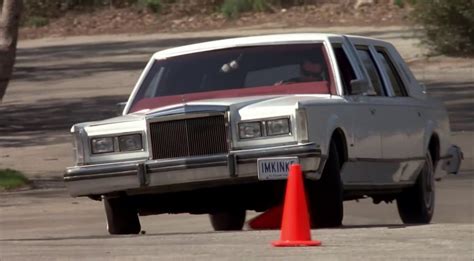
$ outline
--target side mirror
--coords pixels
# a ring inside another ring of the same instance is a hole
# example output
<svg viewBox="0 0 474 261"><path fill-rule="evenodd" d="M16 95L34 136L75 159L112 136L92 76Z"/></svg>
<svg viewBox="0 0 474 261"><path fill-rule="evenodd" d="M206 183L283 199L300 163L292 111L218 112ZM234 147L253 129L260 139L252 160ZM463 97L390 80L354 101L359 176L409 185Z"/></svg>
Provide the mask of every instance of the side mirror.
<svg viewBox="0 0 474 261"><path fill-rule="evenodd" d="M361 79L357 79L355 80L351 80L350 84L352 89L351 95L376 95L376 94L373 90L369 89L369 85L368 81Z"/></svg>
<svg viewBox="0 0 474 261"><path fill-rule="evenodd" d="M124 110L127 103L128 102L120 102L116 104L116 114L117 116L121 116Z"/></svg>

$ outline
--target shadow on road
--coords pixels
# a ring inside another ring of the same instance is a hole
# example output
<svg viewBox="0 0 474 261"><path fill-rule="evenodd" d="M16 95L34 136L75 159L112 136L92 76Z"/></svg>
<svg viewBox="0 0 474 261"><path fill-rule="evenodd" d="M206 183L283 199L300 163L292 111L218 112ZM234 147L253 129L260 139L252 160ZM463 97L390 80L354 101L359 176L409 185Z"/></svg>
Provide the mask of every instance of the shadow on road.
<svg viewBox="0 0 474 261"><path fill-rule="evenodd" d="M89 43L53 46L34 48L22 48L18 49L15 69L13 76L13 80L31 81L66 80L72 78L91 76L98 73L107 72L118 71L141 70L145 65L146 59L119 61L73 63L66 65L48 65L44 64L37 66L38 61L46 62L57 62L59 60L66 60L83 59L101 57L101 59L107 61L108 58L123 57L133 57L136 59L136 55L149 57L155 52L166 48L202 42L229 38L230 36L223 37L205 37L161 39L134 41L117 41L97 43ZM406 33L406 38L415 37L417 32L407 30L394 30L385 32L360 32L359 35L386 39L390 39L392 34L396 35Z"/></svg>
<svg viewBox="0 0 474 261"><path fill-rule="evenodd" d="M79 236L57 237L49 237L27 238L20 238L4 239L0 239L0 242L11 241L51 241L72 240L77 240L86 239L84 240L93 239L113 239L131 237L129 238L138 237L145 237L143 236L149 237L164 236L199 235L217 234L228 233L236 233L235 231L231 232L222 232L207 231L203 232L181 232L171 233L159 233L147 234L147 233L135 235L99 235ZM249 231L240 231L239 233L251 232Z"/></svg>
<svg viewBox="0 0 474 261"><path fill-rule="evenodd" d="M99 97L78 99L66 99L48 100L37 102L33 104L16 104L5 106L0 106L0 134L0 147L21 147L38 145L62 143L69 140L69 130L73 124L80 122L93 121L113 117L116 112L116 104L127 99L127 96L103 96Z"/></svg>
<svg viewBox="0 0 474 261"><path fill-rule="evenodd" d="M14 80L18 80L35 82L42 81L50 81L65 80L82 77L91 77L95 74L107 72L119 72L140 70L144 68L146 64L146 61L117 61L113 62L103 62L89 63L91 62L77 64L65 65L60 66L56 65L43 66L39 67L33 66L16 66L14 74Z"/></svg>
<svg viewBox="0 0 474 261"><path fill-rule="evenodd" d="M72 78L91 76L95 74L105 72L138 70L143 69L148 59L137 59L136 55L141 55L149 57L154 53L165 48L195 43L221 39L216 37L202 37L200 38L184 38L153 40L97 43L91 44L90 43L59 46L52 46L36 48L24 48L18 49L16 64L12 80L30 81L66 80ZM74 63L74 59L91 59L100 57L102 61L89 61ZM73 63L58 65L59 60L68 60ZM106 61L116 59L116 57L121 57L123 61ZM46 62L40 66L36 65L38 61ZM52 62L57 64L48 65L47 62ZM134 57L135 60L127 59L127 57Z"/></svg>
<svg viewBox="0 0 474 261"><path fill-rule="evenodd" d="M23 238L1 239L0 238L0 242L13 241L18 241L22 242L29 241L51 241L72 240L76 240L103 239L108 239L141 237L150 237L173 236L200 235L207 235L214 234L212 235L229 234L250 233L260 231L258 230L244 230L242 231L225 231L219 232L213 231L191 232L177 232L155 233L147 233L142 231L142 234L134 235L100 235L78 236L54 237ZM385 224L381 225L356 225L344 226L337 228L331 228L331 230L344 229L384 228L391 229L402 229L407 227L418 226L422 226L417 224L409 225L398 225ZM277 229L273 231L279 231Z"/></svg>
<svg viewBox="0 0 474 261"><path fill-rule="evenodd" d="M378 224L374 225L342 225L344 226L337 228L333 228L336 229L354 229L373 228L378 228L397 229L401 229L409 227L414 227L419 226L430 225L428 224Z"/></svg>
<svg viewBox="0 0 474 261"><path fill-rule="evenodd" d="M65 99L44 100L33 104L16 104L5 106L0 106L0 134L0 146L5 147L20 147L38 145L63 143L69 141L69 129L73 124L81 122L100 120L115 116L116 110L116 104L127 99L127 96L117 95L115 96L103 96L91 98L75 99L71 98ZM450 118L452 131L458 131L462 130L469 131L474 130L474 106L471 101L474 96L472 92L473 82L461 83L444 82L440 83L427 83L427 87L430 95L441 100L446 103Z"/></svg>
<svg viewBox="0 0 474 261"><path fill-rule="evenodd" d="M29 85L39 81L58 80L66 81L72 79L83 77L94 77L97 73L108 72L118 72L137 71L144 67L146 61L131 55L149 55L158 50L169 47L220 39L219 37L202 37L200 38L183 38L117 42L91 43L35 48L23 48L18 50L17 59L17 66L14 73L15 80L26 81ZM126 100L126 96L103 96L91 98L77 99L72 97L61 99L42 100L33 104L16 104L0 107L0 134L0 147L22 147L34 145L54 144L68 141L68 130L74 123L99 120L114 116L116 108L116 103ZM461 130L470 131L474 130L474 105L471 101L474 97L474 82L427 82L427 88L430 95L441 100L447 104L452 130L457 131ZM77 63L67 64L62 63L61 59L87 58L102 57L102 61L84 59ZM36 66L38 61L57 61L53 64ZM107 58L112 58L123 55L125 59L107 61ZM370 36L371 32L361 33ZM45 86L44 93L49 91ZM83 88L84 93L89 89ZM130 60L125 58L130 56Z"/></svg>

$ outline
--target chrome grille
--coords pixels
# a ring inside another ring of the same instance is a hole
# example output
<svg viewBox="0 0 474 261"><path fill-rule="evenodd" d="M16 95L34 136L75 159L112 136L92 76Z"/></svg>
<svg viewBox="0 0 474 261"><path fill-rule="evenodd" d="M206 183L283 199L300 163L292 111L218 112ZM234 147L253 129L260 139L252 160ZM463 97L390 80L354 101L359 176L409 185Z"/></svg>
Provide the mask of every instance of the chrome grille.
<svg viewBox="0 0 474 261"><path fill-rule="evenodd" d="M226 120L223 115L177 120L150 123L150 134L152 149L152 159L161 159L193 156L210 155L224 153L228 152Z"/></svg>

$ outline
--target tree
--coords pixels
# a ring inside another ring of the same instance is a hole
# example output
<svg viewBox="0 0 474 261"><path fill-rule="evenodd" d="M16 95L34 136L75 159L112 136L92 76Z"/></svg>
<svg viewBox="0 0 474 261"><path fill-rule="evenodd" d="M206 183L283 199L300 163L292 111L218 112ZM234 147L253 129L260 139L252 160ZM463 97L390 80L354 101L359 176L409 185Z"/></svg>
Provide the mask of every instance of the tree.
<svg viewBox="0 0 474 261"><path fill-rule="evenodd" d="M439 0L435 1L429 0L416 1L412 14L416 22L423 26L424 42L431 48L434 53L438 53L456 56L461 56L465 55L474 56L474 0Z"/></svg>
<svg viewBox="0 0 474 261"><path fill-rule="evenodd" d="M7 86L10 80L12 73L16 55L16 49L21 12L23 8L23 0L3 0L3 6L0 18L0 103L5 94Z"/></svg>

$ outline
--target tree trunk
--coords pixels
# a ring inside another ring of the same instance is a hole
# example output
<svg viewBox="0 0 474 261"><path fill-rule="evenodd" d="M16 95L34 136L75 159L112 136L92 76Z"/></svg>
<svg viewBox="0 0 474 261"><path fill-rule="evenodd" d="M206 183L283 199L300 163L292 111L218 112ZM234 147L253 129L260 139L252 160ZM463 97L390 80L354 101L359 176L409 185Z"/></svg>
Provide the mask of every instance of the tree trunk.
<svg viewBox="0 0 474 261"><path fill-rule="evenodd" d="M6 89L12 74L16 53L16 49L20 19L20 15L23 7L23 0L3 0L3 6L0 18L0 102L1 102L5 94Z"/></svg>

